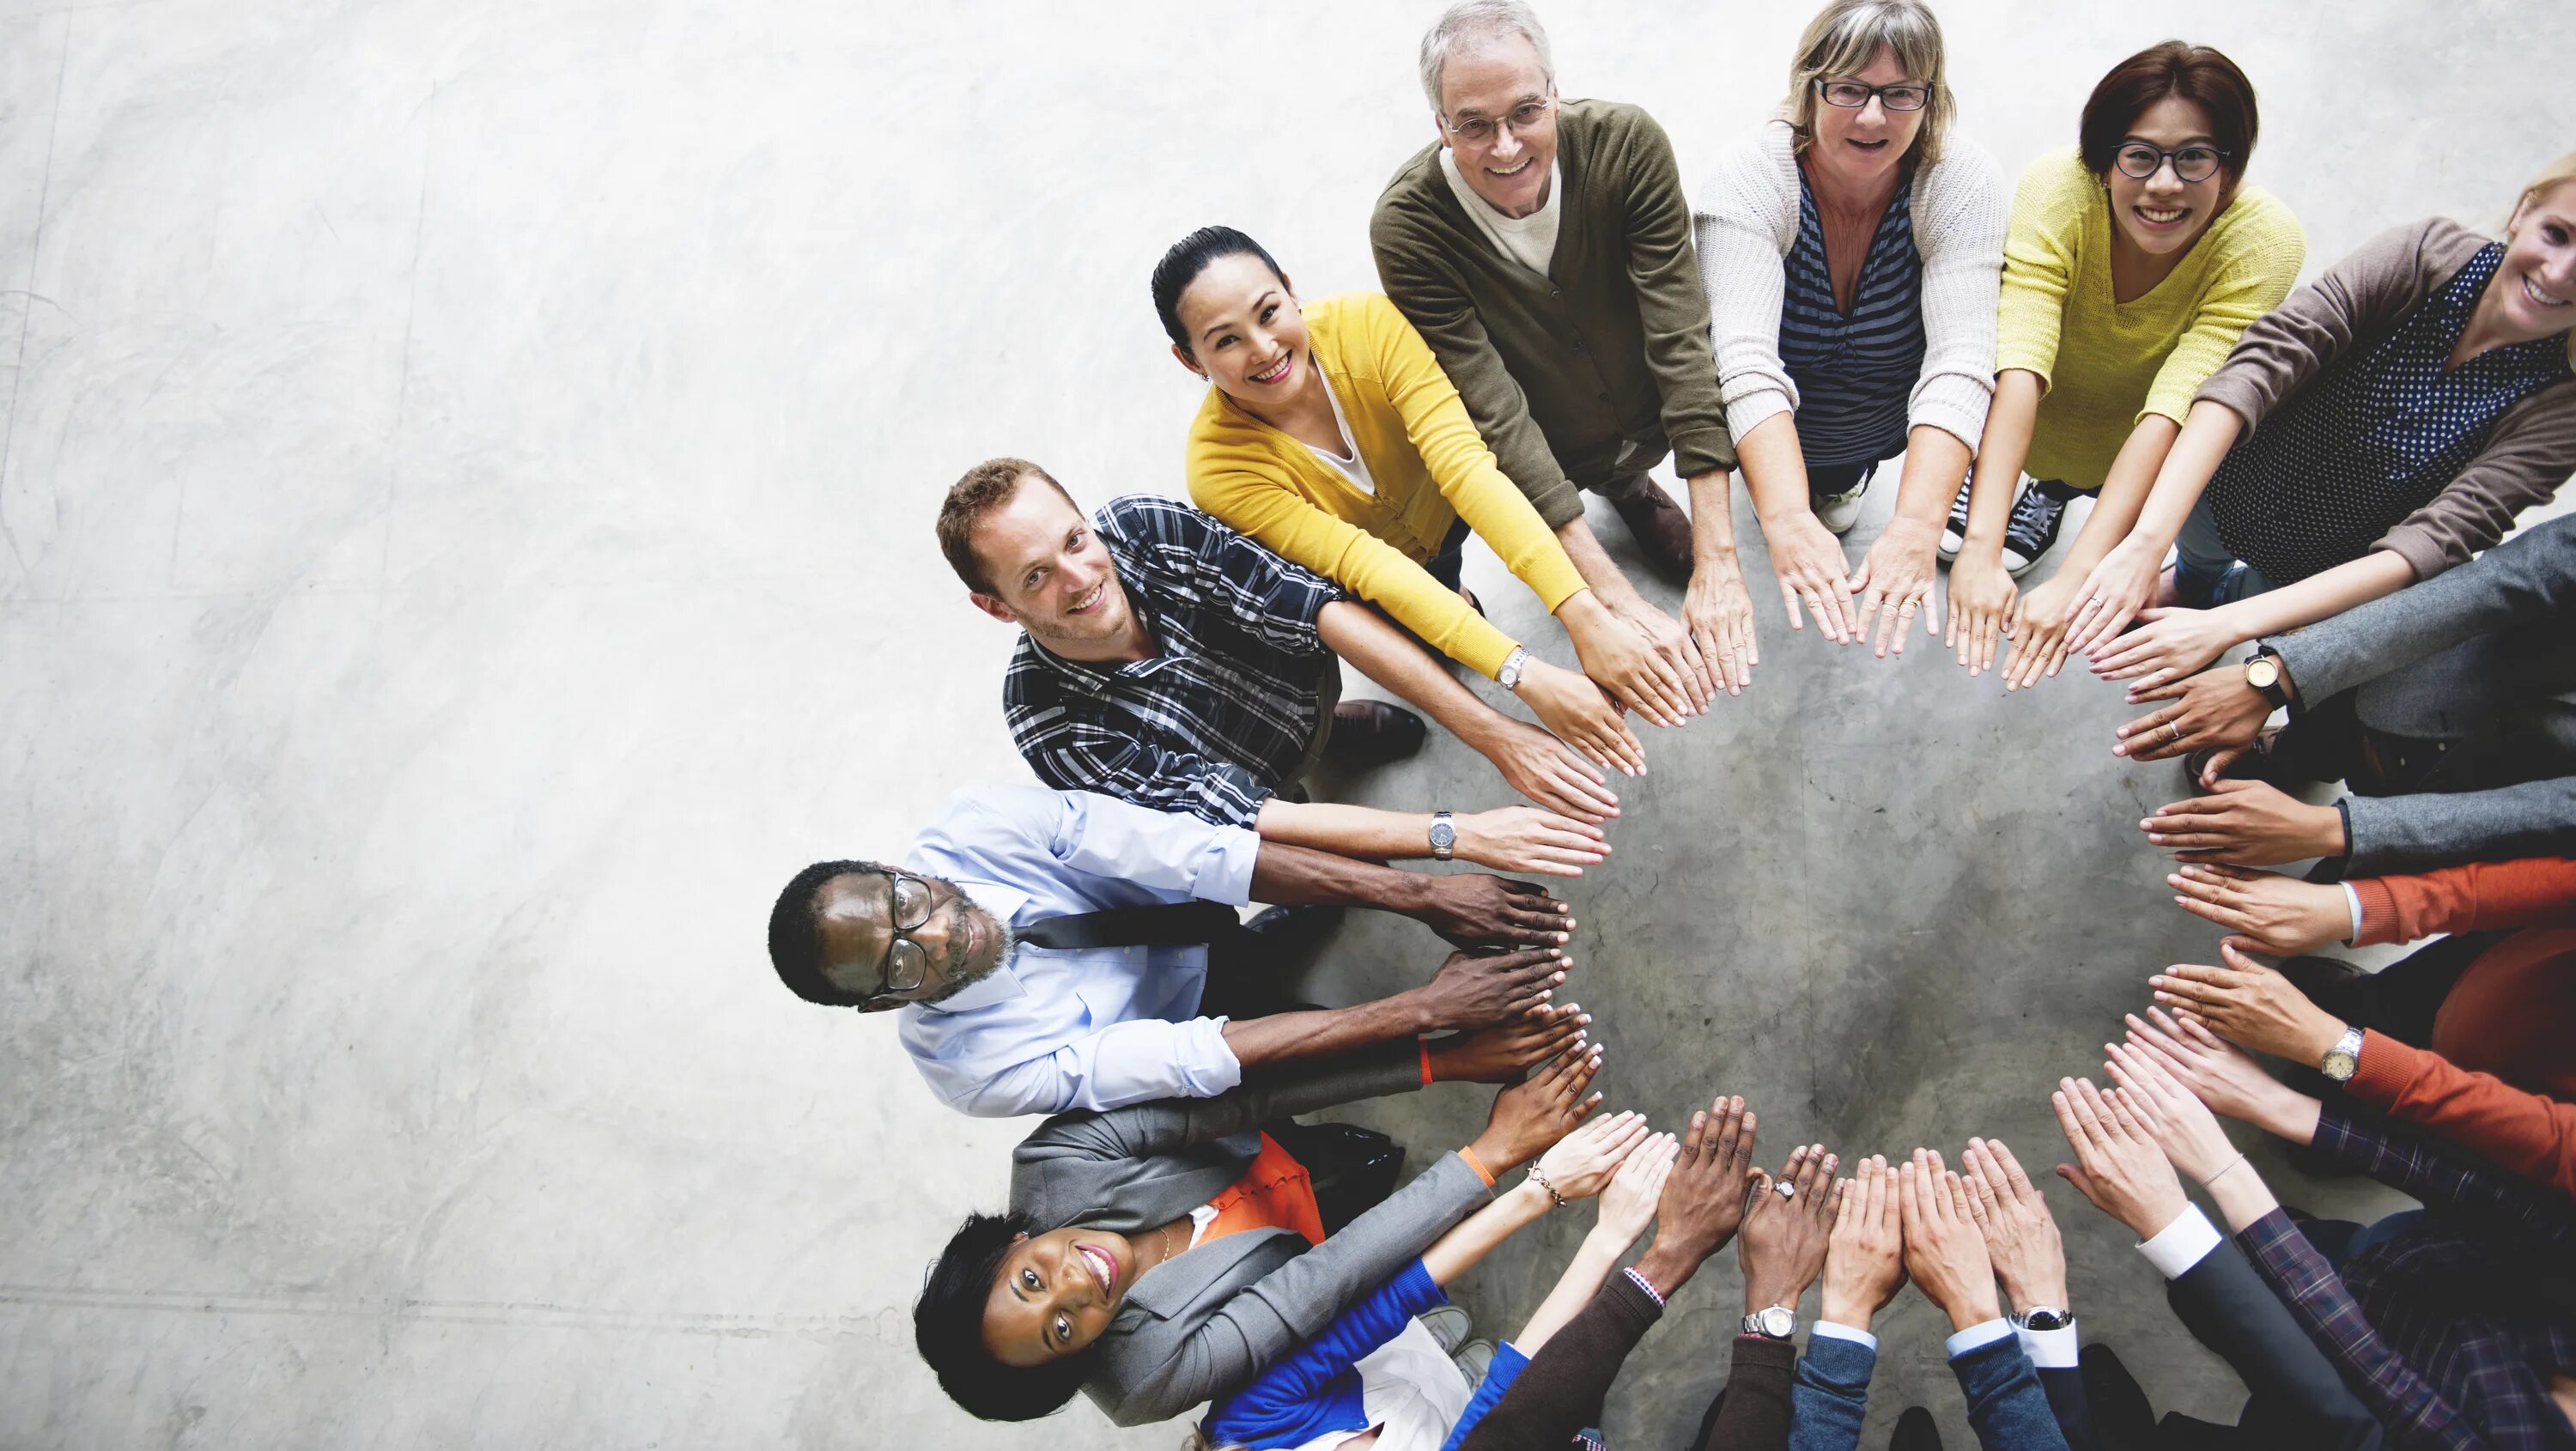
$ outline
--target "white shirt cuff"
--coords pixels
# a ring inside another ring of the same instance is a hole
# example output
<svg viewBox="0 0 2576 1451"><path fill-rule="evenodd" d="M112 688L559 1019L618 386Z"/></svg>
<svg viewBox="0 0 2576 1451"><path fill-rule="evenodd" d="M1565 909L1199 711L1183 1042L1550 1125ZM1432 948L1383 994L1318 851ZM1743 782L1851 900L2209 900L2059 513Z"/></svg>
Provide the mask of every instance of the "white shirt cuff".
<svg viewBox="0 0 2576 1451"><path fill-rule="evenodd" d="M2339 883L2346 898L2350 914L2351 930L2345 941L2345 945L2356 945L2363 926L2363 908L2356 891L2349 881Z"/></svg>
<svg viewBox="0 0 2576 1451"><path fill-rule="evenodd" d="M2178 1279L2218 1247L2221 1237L2202 1210L2197 1205L2187 1205L2182 1214L2153 1237L2137 1246L2140 1253L2168 1280Z"/></svg>
<svg viewBox="0 0 2576 1451"><path fill-rule="evenodd" d="M1826 1320L1820 1319L1811 1323L1811 1338L1818 1335L1859 1344L1875 1352L1878 1346L1878 1339L1873 1333Z"/></svg>
<svg viewBox="0 0 2576 1451"><path fill-rule="evenodd" d="M1953 1333L1945 1339L1945 1356L1953 1359L1993 1342L2008 1338L2014 1334L2014 1329L2009 1320L1999 1317Z"/></svg>
<svg viewBox="0 0 2576 1451"><path fill-rule="evenodd" d="M2078 1368L2080 1351L2076 1323L2072 1319L2060 1329L2042 1331L2015 1327L2022 1348L2037 1369L2053 1368L2070 1369Z"/></svg>

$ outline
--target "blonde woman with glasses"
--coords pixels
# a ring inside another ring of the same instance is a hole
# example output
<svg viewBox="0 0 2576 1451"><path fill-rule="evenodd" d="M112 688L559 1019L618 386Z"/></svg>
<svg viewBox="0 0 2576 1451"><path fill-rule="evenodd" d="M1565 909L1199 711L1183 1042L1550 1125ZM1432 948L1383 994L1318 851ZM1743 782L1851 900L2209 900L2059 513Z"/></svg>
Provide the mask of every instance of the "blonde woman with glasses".
<svg viewBox="0 0 2576 1451"><path fill-rule="evenodd" d="M1953 129L1939 22L1920 0L1834 0L1809 23L1795 54L1783 113L1731 148L1699 191L1694 233L1712 318L1720 394L1793 628L1803 605L1829 640L1901 650L1913 621L1937 634L1933 584L1943 513L1966 477L1993 391L1998 289L2009 204L2001 172L1989 154ZM1891 519L1856 571L1848 572L1838 537L1853 527L1877 465L1902 454L1905 460Z"/></svg>

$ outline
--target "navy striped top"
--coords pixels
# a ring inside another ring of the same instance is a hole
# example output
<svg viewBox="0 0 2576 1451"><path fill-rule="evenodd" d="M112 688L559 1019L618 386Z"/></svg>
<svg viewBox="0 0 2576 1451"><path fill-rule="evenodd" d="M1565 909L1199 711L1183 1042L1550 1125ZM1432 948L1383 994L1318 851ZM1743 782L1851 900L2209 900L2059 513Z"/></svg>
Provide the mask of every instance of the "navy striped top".
<svg viewBox="0 0 2576 1451"><path fill-rule="evenodd" d="M1927 342L1921 308L1922 265L1911 222L1911 184L1900 186L1882 218L1863 261L1851 314L1844 315L1836 302L1818 209L1802 168L1798 234L1784 261L1784 298L1779 340L1781 358L1799 396L1794 419L1806 464L1821 467L1867 465L1896 455L1904 446L1910 396L1922 366Z"/></svg>

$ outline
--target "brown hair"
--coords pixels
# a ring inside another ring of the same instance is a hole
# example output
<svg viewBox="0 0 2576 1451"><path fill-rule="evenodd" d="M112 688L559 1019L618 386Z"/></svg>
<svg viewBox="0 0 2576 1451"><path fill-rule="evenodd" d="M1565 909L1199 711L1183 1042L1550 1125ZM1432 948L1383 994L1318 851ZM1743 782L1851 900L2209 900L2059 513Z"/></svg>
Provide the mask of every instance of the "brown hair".
<svg viewBox="0 0 2576 1451"><path fill-rule="evenodd" d="M1851 76L1866 68L1882 46L1889 50L1908 76L1921 80L1931 92L1907 161L1918 166L1936 165L1955 104L1946 82L1943 41L1936 17L1921 0L1831 0L1807 25L1794 56L1783 114L1794 132L1793 150L1802 153L1813 140L1818 99L1816 83L1828 75Z"/></svg>
<svg viewBox="0 0 2576 1451"><path fill-rule="evenodd" d="M937 516L936 531L941 551L959 578L975 593L997 594L974 548L973 536L985 516L1012 500L1023 478L1041 479L1072 504L1070 493L1038 465L1017 457L997 457L972 466L948 491Z"/></svg>
<svg viewBox="0 0 2576 1451"><path fill-rule="evenodd" d="M2208 115L2212 140L2221 153L2221 166L2230 192L2242 177L2258 136L2259 122L2254 87L2235 63L2217 49L2170 39L2131 56L2111 69L2094 88L2082 111L2079 135L2082 164L2098 177L2108 175L2122 142L2145 110L2170 96L2196 103Z"/></svg>

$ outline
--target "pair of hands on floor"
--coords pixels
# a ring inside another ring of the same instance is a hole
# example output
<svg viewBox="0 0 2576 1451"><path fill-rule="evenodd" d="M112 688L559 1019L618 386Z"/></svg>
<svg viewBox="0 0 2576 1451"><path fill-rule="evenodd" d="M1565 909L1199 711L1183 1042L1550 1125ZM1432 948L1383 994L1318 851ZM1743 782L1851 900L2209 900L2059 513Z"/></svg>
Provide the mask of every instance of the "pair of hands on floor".
<svg viewBox="0 0 2576 1451"><path fill-rule="evenodd" d="M1831 644L1872 645L1874 656L1901 655L1918 618L1926 635L1939 638L1939 598L1935 587L1938 529L1907 518L1892 518L1857 570L1847 571L1841 541L1809 510L1787 519L1763 522L1765 537L1791 629L1804 629L1801 607ZM1751 637L1749 598L1743 630L1749 644Z"/></svg>
<svg viewBox="0 0 2576 1451"><path fill-rule="evenodd" d="M1892 1168L1877 1155L1861 1162L1841 1190L1824 1279L1822 1318L1864 1331L1910 1278L1958 1330L1998 1318L2006 1295L2016 1310L2043 1305L2064 1311L2068 1304L2063 1243L2043 1196L2002 1142L1972 1138L1963 1159L1967 1175L1948 1169L1938 1151L1921 1148Z"/></svg>

